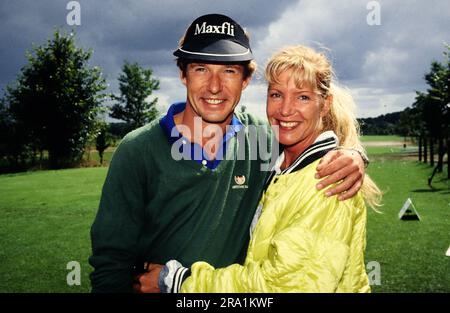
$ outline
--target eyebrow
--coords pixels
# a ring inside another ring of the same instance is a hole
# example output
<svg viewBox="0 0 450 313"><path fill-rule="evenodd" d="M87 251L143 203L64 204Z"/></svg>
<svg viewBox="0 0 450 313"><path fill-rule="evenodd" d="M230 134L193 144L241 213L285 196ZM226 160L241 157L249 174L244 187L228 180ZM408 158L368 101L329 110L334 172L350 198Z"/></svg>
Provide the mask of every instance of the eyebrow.
<svg viewBox="0 0 450 313"><path fill-rule="evenodd" d="M222 65L226 67L241 68L243 67L239 64L216 64L218 65ZM193 63L189 63L189 65L196 66L204 66L210 64L215 65L215 63L203 63L191 62Z"/></svg>
<svg viewBox="0 0 450 313"><path fill-rule="evenodd" d="M316 93L312 90L296 90L297 93ZM269 85L268 90L278 89L277 90L279 89L275 87L270 87Z"/></svg>

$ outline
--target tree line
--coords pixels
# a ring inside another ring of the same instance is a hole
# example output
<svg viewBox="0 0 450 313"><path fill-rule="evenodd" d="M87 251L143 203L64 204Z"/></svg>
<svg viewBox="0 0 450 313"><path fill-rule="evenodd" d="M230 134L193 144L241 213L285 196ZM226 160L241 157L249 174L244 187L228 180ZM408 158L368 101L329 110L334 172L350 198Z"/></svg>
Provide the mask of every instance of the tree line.
<svg viewBox="0 0 450 313"><path fill-rule="evenodd" d="M399 125L398 123L400 119L402 112L394 112L390 113L384 114L377 117L365 118L357 118L360 125L360 130L363 135L396 135L401 133L401 129L399 129Z"/></svg>
<svg viewBox="0 0 450 313"><path fill-rule="evenodd" d="M414 138L418 144L418 160L425 163L429 162L431 166L435 167L429 183L436 172L443 172L444 157L447 153L447 177L450 178L450 166L448 166L450 153L450 50L450 46L446 45L445 50L443 54L444 58L443 62L432 61L430 71L423 76L428 86L426 91L416 91L416 95L415 100L411 107L407 108L401 113L398 125L399 134ZM435 163L435 155L437 151L437 163Z"/></svg>
<svg viewBox="0 0 450 313"><path fill-rule="evenodd" d="M15 82L7 87L3 96L0 100L0 171L13 171L24 170L37 165L49 168L61 168L79 165L87 145L94 145L98 151L102 162L104 151L111 143L113 137L119 139L126 133L147 123L156 118L158 114L156 107L158 99L148 100L154 91L159 89L159 80L153 77L152 70L143 68L136 63L124 62L119 79L119 94L106 93L107 85L100 68L88 65L93 51L76 47L74 33L69 34L56 30L47 43L34 49L26 54L28 62L20 71ZM418 91L414 103L403 111L385 114L378 117L359 119L363 135L388 135L395 134L413 138L419 145L418 160L435 166L434 157L437 151L437 162L434 172L442 172L445 154L449 155L450 65L450 47L446 45L443 62L433 61L429 72L423 76L429 88L424 92ZM108 123L104 120L106 115L124 122L120 123ZM450 170L447 165L449 179Z"/></svg>
<svg viewBox="0 0 450 313"><path fill-rule="evenodd" d="M0 100L0 171L18 171L27 169L38 165L54 169L79 165L88 144L95 144L102 160L104 151L111 142L110 124L105 121L105 115L124 121L120 135L147 123L156 117L158 113L156 109L157 98L147 101L152 92L159 89L159 81L153 77L151 69L142 68L138 64L125 61L119 79L119 96L106 92L107 85L100 68L88 65L93 51L76 47L74 33L69 34L56 30L47 43L26 53L28 62L20 71L15 82L7 86L3 96ZM108 101L113 103L112 108L106 105Z"/></svg>
<svg viewBox="0 0 450 313"><path fill-rule="evenodd" d="M448 161L450 153L450 83L450 46L445 44L444 59L442 62L432 61L429 72L425 73L424 78L428 86L427 91L416 91L416 95L414 103L402 111L385 114L374 118L366 118L358 119L361 126L361 132L365 135L401 135L412 139L418 144L418 158L419 162L429 163L434 168L433 173L429 180L430 185L432 178L437 172L443 172L445 155L447 155L447 177L450 178L450 168L448 165ZM434 159L437 154L437 160Z"/></svg>

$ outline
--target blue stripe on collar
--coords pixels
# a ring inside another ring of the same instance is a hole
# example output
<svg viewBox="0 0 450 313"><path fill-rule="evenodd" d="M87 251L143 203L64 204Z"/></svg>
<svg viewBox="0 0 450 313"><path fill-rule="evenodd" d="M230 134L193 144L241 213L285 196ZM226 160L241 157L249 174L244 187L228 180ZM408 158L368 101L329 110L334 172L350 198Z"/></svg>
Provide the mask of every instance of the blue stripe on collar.
<svg viewBox="0 0 450 313"><path fill-rule="evenodd" d="M184 111L186 107L186 102L177 102L170 106L166 115L160 119L159 124L167 138L170 145L172 145L179 140L183 140L184 145L180 145L180 153L187 159L193 160L205 166L210 169L215 169L225 157L225 154L227 150L227 142L245 127L234 114L232 119L229 125L228 125L220 147L215 159L211 160L204 151L201 146L195 143L191 143L188 139L183 137L178 131L174 120L174 116ZM183 152L183 146L188 144L190 145L190 155L186 156Z"/></svg>

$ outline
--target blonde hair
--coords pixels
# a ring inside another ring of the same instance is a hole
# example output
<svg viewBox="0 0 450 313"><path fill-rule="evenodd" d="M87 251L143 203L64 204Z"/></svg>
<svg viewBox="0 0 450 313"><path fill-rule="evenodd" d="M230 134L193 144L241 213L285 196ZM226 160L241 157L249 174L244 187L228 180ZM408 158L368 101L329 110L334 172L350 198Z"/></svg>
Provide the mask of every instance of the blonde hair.
<svg viewBox="0 0 450 313"><path fill-rule="evenodd" d="M278 78L285 71L292 70L292 78L299 89L303 84L307 84L318 94L325 100L331 95L332 100L329 112L322 120L323 127L322 131L332 130L337 136L341 146L348 148L356 148L365 151L359 139L360 135L359 124L354 113L356 105L349 91L339 86L333 82L334 74L330 63L326 56L322 53L317 52L311 48L303 46L293 46L285 48L278 52L270 58L266 67L265 76L269 84L275 83L279 83ZM367 203L373 208L380 206L382 193L370 177L366 173L361 190L362 194Z"/></svg>

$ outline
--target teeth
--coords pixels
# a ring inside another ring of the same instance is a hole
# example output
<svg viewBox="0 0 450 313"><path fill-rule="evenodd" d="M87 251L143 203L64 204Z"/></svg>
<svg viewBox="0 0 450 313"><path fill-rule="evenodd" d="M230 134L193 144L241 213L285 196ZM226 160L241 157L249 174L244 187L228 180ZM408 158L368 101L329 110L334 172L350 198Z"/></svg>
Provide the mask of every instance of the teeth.
<svg viewBox="0 0 450 313"><path fill-rule="evenodd" d="M219 104L223 102L225 100L215 99L205 99L205 101L209 104Z"/></svg>
<svg viewBox="0 0 450 313"><path fill-rule="evenodd" d="M296 126L300 123L298 122L287 122L279 121L280 126L288 128L291 128Z"/></svg>

